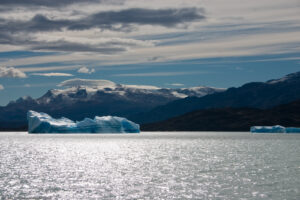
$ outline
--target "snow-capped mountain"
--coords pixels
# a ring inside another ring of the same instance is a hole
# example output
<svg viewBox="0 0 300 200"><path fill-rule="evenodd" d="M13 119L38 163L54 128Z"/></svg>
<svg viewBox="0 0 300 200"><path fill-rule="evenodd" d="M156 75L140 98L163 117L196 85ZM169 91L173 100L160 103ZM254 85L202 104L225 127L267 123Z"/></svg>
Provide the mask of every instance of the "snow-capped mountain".
<svg viewBox="0 0 300 200"><path fill-rule="evenodd" d="M49 90L46 94L39 98L35 100L30 97L23 97L12 103L17 103L29 101L34 101L40 105L45 105L53 103L72 104L77 103L78 101L82 102L93 101L101 101L107 98L117 99L127 101L134 102L147 103L151 103L150 107L158 105L161 105L174 100L193 96L200 97L217 92L221 92L226 90L221 88L205 87L179 88L180 89L160 88L155 86L141 85L129 85L117 84L113 82L105 80L94 80L76 79L73 79L62 82L59 86L65 88L61 89L55 89Z"/></svg>
<svg viewBox="0 0 300 200"><path fill-rule="evenodd" d="M90 117L106 115L115 115L123 117L127 117L136 113L148 111L156 106L163 105L172 101L193 96L200 97L217 92L221 92L226 89L207 87L198 87L178 89L162 88L144 85L129 85L119 84L105 80L96 80L72 79L63 82L57 86L61 89L52 89L48 91L42 96L36 99L29 97L22 97L15 101L11 101L6 107L0 107L0 128L7 121L13 121L16 123L26 124L26 112L29 110L33 110L41 112L45 112L55 117L65 116L73 120L81 120L85 117Z"/></svg>

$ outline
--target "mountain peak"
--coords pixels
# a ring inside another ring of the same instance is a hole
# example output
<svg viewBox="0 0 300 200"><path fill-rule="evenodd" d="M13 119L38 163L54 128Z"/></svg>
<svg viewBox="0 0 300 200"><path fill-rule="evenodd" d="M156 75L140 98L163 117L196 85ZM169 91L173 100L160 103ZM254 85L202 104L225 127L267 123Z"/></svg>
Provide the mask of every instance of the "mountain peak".
<svg viewBox="0 0 300 200"><path fill-rule="evenodd" d="M24 97L20 97L20 98L16 100L16 103L19 103L25 101L29 101L33 100L32 97L28 96L22 96Z"/></svg>
<svg viewBox="0 0 300 200"><path fill-rule="evenodd" d="M295 80L296 79L300 79L300 71L298 72L292 73L287 75L283 77L278 79L273 79L266 82L269 84L274 84L282 82L291 81Z"/></svg>

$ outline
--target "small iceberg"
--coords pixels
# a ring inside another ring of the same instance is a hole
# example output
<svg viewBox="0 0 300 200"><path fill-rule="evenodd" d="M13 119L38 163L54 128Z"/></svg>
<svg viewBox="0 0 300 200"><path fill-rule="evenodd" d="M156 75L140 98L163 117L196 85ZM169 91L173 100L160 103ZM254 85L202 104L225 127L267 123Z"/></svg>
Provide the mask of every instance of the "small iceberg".
<svg viewBox="0 0 300 200"><path fill-rule="evenodd" d="M253 126L250 128L250 132L255 133L300 133L300 128L294 127L285 127L278 125L274 126Z"/></svg>
<svg viewBox="0 0 300 200"><path fill-rule="evenodd" d="M94 119L86 118L82 121L75 122L67 118L54 119L49 115L45 113L41 113L33 111L28 111L27 115L28 123L28 132L31 133L140 133L140 126L137 124L126 119L126 118L111 116L106 116L100 117L96 116Z"/></svg>

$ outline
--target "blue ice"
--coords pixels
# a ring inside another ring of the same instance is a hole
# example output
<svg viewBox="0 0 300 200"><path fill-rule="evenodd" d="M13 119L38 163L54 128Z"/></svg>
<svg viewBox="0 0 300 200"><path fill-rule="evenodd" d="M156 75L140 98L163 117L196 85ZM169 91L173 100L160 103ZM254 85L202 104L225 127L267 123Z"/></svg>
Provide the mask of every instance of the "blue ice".
<svg viewBox="0 0 300 200"><path fill-rule="evenodd" d="M28 132L31 133L140 133L140 126L134 122L130 121L125 118L112 116L106 116L100 117L96 116L94 119L86 118L84 120L75 122L67 118L61 117L63 118L56 119L45 113L32 111L28 111L27 115L28 123Z"/></svg>
<svg viewBox="0 0 300 200"><path fill-rule="evenodd" d="M300 133L300 128L294 127L285 127L278 125L274 126L253 126L250 128L250 132L255 133Z"/></svg>

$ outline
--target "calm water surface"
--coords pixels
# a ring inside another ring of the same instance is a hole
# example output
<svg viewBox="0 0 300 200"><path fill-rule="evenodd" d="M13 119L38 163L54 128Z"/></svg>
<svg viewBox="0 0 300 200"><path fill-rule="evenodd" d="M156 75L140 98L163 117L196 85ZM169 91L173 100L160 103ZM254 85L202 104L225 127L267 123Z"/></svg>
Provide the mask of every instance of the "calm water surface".
<svg viewBox="0 0 300 200"><path fill-rule="evenodd" d="M0 137L0 199L140 199L295 199L300 200L300 135L268 134L232 133L199 132L163 133L142 133L138 135L29 135L23 132L15 133L1 132Z"/></svg>

